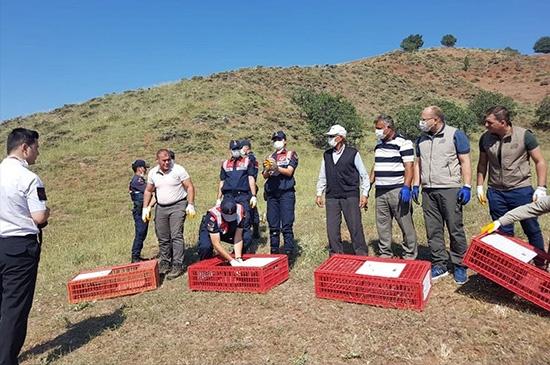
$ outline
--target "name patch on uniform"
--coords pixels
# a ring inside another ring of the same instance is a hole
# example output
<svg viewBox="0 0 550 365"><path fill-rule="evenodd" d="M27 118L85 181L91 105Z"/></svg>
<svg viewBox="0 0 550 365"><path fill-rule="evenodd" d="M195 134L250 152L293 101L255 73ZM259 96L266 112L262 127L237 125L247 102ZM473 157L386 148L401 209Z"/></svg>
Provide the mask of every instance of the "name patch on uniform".
<svg viewBox="0 0 550 365"><path fill-rule="evenodd" d="M38 187L36 188L37 192L37 195L39 199L39 200L43 201L47 201L47 199L46 192L44 187Z"/></svg>

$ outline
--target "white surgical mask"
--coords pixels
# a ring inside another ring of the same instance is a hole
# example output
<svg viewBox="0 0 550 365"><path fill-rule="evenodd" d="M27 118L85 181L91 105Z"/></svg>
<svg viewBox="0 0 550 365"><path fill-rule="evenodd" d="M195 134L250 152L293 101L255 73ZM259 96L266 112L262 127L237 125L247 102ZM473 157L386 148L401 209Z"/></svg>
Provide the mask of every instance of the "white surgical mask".
<svg viewBox="0 0 550 365"><path fill-rule="evenodd" d="M231 154L233 158L237 158L241 157L241 150L231 150Z"/></svg>
<svg viewBox="0 0 550 365"><path fill-rule="evenodd" d="M425 121L423 120L420 120L418 126L420 130L424 132L428 132L431 128L431 125L427 125L429 124Z"/></svg>
<svg viewBox="0 0 550 365"><path fill-rule="evenodd" d="M274 141L273 143L273 147L278 151L283 149L284 147L284 141L281 141L277 140L279 141Z"/></svg>
<svg viewBox="0 0 550 365"><path fill-rule="evenodd" d="M384 137L384 129L380 129L376 128L375 131L375 135L377 139L382 140Z"/></svg>
<svg viewBox="0 0 550 365"><path fill-rule="evenodd" d="M329 146L334 148L337 145L336 138L335 136L328 138L328 142Z"/></svg>

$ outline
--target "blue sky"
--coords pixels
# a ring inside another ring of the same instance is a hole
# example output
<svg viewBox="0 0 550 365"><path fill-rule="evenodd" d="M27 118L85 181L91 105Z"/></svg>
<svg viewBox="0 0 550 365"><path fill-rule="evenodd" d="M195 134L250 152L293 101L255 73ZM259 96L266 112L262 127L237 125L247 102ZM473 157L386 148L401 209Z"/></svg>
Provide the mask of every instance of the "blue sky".
<svg viewBox="0 0 550 365"><path fill-rule="evenodd" d="M472 0L454 1L312 1L308 0L248 1L189 1L97 0L49 1L1 0L0 5L0 120L52 109L70 103L76 103L109 93L156 85L193 76L258 65L283 66L339 63L384 53L399 48L400 41L410 34L423 34L424 47L437 47L443 34L451 33L456 36L460 47L501 48L508 46L530 55L538 37L550 35L549 19L550 1Z"/></svg>

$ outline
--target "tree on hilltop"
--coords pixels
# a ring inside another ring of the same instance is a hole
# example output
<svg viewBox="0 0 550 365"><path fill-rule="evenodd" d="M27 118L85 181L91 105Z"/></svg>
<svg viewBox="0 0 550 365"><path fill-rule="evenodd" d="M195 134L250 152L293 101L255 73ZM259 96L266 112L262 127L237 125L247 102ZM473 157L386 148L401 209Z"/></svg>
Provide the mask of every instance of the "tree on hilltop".
<svg viewBox="0 0 550 365"><path fill-rule="evenodd" d="M412 52L417 50L422 47L424 43L422 37L422 35L418 34L413 35L413 34L410 35L401 41L400 47L405 51L408 52Z"/></svg>
<svg viewBox="0 0 550 365"><path fill-rule="evenodd" d="M446 47L454 47L458 39L451 34L447 34L443 36L441 40L441 44Z"/></svg>
<svg viewBox="0 0 550 365"><path fill-rule="evenodd" d="M545 54L550 53L550 38L549 36L545 36L540 38L539 38L535 44L534 43L533 50L537 53L543 53Z"/></svg>

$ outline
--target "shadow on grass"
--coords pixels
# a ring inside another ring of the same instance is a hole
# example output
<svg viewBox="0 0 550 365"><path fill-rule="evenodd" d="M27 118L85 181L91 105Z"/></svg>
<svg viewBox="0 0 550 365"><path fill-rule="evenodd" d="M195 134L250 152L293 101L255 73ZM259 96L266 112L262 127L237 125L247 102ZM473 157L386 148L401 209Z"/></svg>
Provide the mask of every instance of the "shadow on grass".
<svg viewBox="0 0 550 365"><path fill-rule="evenodd" d="M550 317L550 313L499 285L489 280L478 274L476 274L469 277L468 281L457 289L456 292L477 300L510 308L522 312L535 314L544 317Z"/></svg>
<svg viewBox="0 0 550 365"><path fill-rule="evenodd" d="M430 261L431 255L429 247L418 244L418 253L417 260ZM379 240L375 239L371 239L368 244L369 250L369 254L372 255L379 256L380 254L379 244ZM404 253L402 244L398 244L392 241L391 249L395 256L399 257L403 257Z"/></svg>
<svg viewBox="0 0 550 365"><path fill-rule="evenodd" d="M75 324L69 324L66 332L46 342L37 345L21 354L19 358L20 362L27 360L28 358L49 352L46 358L42 359L41 363L49 364L67 355L85 345L96 337L101 335L104 331L118 329L127 318L123 312L124 306L109 314L89 318Z"/></svg>

